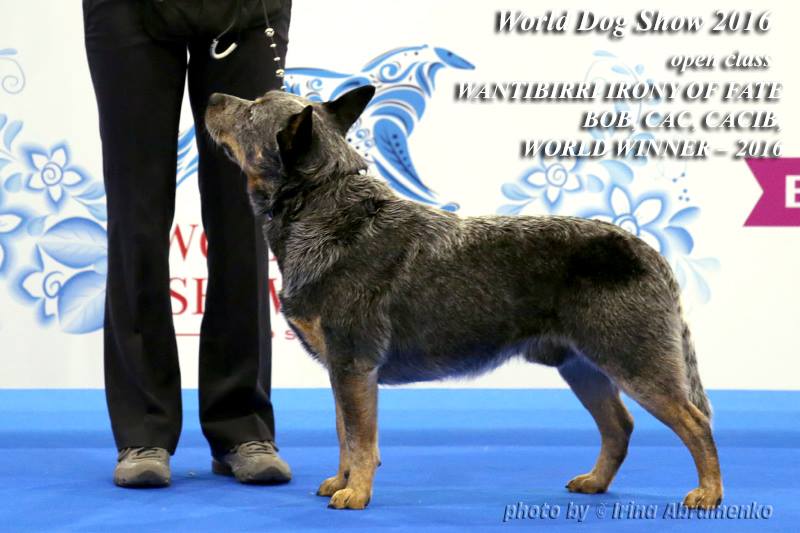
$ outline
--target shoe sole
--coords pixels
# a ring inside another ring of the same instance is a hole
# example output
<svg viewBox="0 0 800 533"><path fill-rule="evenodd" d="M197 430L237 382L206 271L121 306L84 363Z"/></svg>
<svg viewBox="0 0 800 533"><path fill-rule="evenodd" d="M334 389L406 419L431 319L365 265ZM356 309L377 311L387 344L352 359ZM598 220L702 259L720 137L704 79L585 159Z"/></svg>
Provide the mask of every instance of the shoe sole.
<svg viewBox="0 0 800 533"><path fill-rule="evenodd" d="M114 482L117 486L125 488L161 488L169 486L171 481L169 477L165 478L161 473L150 470L145 470L130 478L122 477L114 479Z"/></svg>
<svg viewBox="0 0 800 533"><path fill-rule="evenodd" d="M279 484L288 483L292 478L288 477L276 467L269 467L253 475L245 477L243 476L236 476L229 466L213 458L212 463L212 473L230 477L235 477L239 482L247 484Z"/></svg>

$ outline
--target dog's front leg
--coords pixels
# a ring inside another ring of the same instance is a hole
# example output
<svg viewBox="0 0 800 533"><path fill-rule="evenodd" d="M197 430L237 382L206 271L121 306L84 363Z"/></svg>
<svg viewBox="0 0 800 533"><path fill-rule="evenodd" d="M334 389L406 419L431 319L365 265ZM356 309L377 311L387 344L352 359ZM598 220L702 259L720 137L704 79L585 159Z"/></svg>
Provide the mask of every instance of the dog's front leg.
<svg viewBox="0 0 800 533"><path fill-rule="evenodd" d="M336 427L339 445L339 467L336 475L326 479L322 482L316 495L329 497L339 490L347 487L347 479L349 475L349 463L347 443L345 437L344 421L343 420L341 406L334 393L336 417Z"/></svg>
<svg viewBox="0 0 800 533"><path fill-rule="evenodd" d="M337 405L337 412L340 412L344 435L345 452L349 469L346 487L339 489L332 496L328 506L339 509L365 509L372 495L372 485L375 471L379 461L377 446L377 371L373 369L366 370L332 367L330 373L331 381Z"/></svg>

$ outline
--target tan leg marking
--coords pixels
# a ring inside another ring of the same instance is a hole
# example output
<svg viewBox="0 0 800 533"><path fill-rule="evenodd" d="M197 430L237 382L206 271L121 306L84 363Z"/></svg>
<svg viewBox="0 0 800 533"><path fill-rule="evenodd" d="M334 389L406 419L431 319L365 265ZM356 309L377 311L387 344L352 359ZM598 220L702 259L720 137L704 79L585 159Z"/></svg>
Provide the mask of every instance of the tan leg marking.
<svg viewBox="0 0 800 533"><path fill-rule="evenodd" d="M379 453L377 447L377 374L376 370L366 371L344 371L334 368L329 371L337 403L340 406L349 466L349 474L346 487L336 491L332 496L328 506L338 509L364 509L371 499L374 474L379 462Z"/></svg>
<svg viewBox="0 0 800 533"><path fill-rule="evenodd" d="M327 360L327 348L325 340L324 333L322 329L320 317L315 317L311 319L295 318L290 318L287 319L295 329L298 330L303 340L320 359L325 364Z"/></svg>
<svg viewBox="0 0 800 533"><path fill-rule="evenodd" d="M716 446L713 437L709 419L687 399L681 400L666 396L651 396L646 398L635 397L636 400L652 414L668 426L680 437L691 453L698 473L699 487L692 490L684 498L684 505L690 508L699 508L708 509L716 507L722 501L723 491L720 468Z"/></svg>
<svg viewBox="0 0 800 533"><path fill-rule="evenodd" d="M319 487L316 495L329 497L339 490L346 487L349 474L349 468L347 444L345 436L345 429L340 406L338 401L336 401L336 427L339 444L339 467L336 475L324 480Z"/></svg>
<svg viewBox="0 0 800 533"><path fill-rule="evenodd" d="M579 360L568 362L560 367L559 371L583 405L591 414L601 434L601 449L593 469L588 473L577 476L568 482L566 488L571 492L592 494L605 492L615 476L626 456L630 435L633 429L633 419L621 400L617 387L601 372L589 363Z"/></svg>

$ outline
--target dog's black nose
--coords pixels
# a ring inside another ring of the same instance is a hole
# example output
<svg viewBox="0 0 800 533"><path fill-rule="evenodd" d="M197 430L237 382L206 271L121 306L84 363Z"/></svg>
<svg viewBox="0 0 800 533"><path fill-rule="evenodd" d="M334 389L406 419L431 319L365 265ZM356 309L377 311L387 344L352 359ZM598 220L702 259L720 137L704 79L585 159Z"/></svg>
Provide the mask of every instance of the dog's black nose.
<svg viewBox="0 0 800 533"><path fill-rule="evenodd" d="M225 95L220 93L214 93L209 97L208 104L209 107L214 106L220 105L224 100L225 99Z"/></svg>

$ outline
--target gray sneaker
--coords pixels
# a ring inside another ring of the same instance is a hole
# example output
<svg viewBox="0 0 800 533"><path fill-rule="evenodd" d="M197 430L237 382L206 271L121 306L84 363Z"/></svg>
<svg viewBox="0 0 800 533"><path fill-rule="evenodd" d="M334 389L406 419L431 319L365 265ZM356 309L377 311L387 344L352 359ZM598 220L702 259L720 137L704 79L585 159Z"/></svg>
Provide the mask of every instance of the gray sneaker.
<svg viewBox="0 0 800 533"><path fill-rule="evenodd" d="M170 455L168 451L162 448L154 447L136 447L123 449L119 452L118 461L114 473L114 483L121 487L164 487L169 485L171 476L169 463Z"/></svg>
<svg viewBox="0 0 800 533"><path fill-rule="evenodd" d="M277 455L277 448L272 441L249 441L236 446L228 453L220 457L214 457L212 463L212 471L216 474L234 476L239 482L244 483L276 484L289 482L292 476L290 466Z"/></svg>

